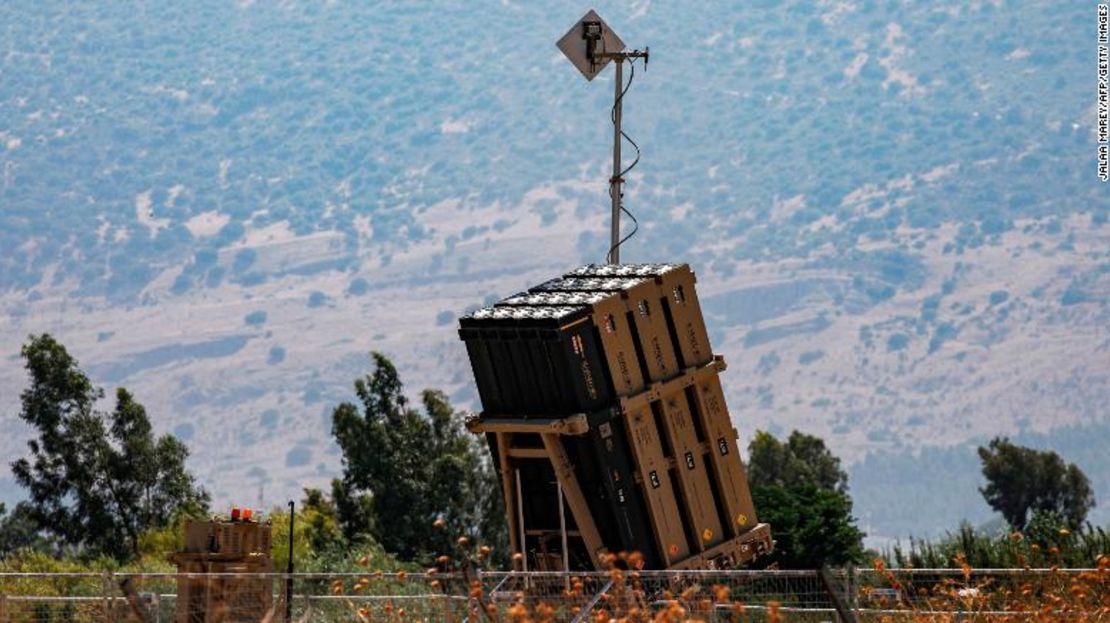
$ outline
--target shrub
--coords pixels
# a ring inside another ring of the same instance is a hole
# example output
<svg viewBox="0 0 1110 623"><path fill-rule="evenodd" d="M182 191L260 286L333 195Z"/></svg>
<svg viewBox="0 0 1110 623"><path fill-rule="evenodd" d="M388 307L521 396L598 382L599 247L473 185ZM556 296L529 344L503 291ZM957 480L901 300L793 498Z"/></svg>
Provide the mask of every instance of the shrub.
<svg viewBox="0 0 1110 623"><path fill-rule="evenodd" d="M260 310L246 315L244 318L245 325L257 327L265 323L267 319L267 312Z"/></svg>

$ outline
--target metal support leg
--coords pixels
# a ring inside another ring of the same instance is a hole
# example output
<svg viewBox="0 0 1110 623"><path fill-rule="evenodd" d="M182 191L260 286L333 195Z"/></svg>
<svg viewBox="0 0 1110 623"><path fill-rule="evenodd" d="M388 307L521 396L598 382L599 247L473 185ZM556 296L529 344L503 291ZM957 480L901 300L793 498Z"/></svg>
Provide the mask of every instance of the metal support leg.
<svg viewBox="0 0 1110 623"><path fill-rule="evenodd" d="M543 434L541 437L550 457L556 476L563 490L566 502L569 506L590 557L596 569L602 570L599 558L603 545L600 535L587 504L573 467L563 447L559 435Z"/></svg>
<svg viewBox="0 0 1110 623"><path fill-rule="evenodd" d="M558 503L559 521L561 538L562 560L562 571L566 574L569 570L569 561L568 540L566 527L564 501L563 491L561 483L556 482L557 488ZM565 580L566 590L570 591L570 582L569 575L565 575Z"/></svg>
<svg viewBox="0 0 1110 623"><path fill-rule="evenodd" d="M523 544L519 540L516 507L519 503L519 498L513 494L512 476L508 445L512 436L507 433L496 433L503 498L505 502L505 508L510 540L510 546L513 553L523 553Z"/></svg>
<svg viewBox="0 0 1110 623"><path fill-rule="evenodd" d="M522 561L522 571L528 572L528 561L526 547L526 532L524 522L524 517L521 478L519 469L514 470L515 478L515 488L517 505L519 540L521 545Z"/></svg>

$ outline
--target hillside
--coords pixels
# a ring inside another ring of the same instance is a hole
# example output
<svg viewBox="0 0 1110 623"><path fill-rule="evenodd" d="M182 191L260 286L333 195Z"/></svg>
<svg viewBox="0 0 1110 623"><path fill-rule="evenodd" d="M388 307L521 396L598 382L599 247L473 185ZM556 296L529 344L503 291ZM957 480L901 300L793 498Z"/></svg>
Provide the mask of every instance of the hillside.
<svg viewBox="0 0 1110 623"><path fill-rule="evenodd" d="M329 415L376 348L397 359L411 390L439 386L470 407L475 396L453 319L465 310L605 255L609 73L587 85L551 45L587 7L505 2L379 6L349 2L302 3L200 0L185 6L129 2L82 6L21 0L0 5L5 32L0 74L0 390L0 456L18 456L25 441L15 416L23 376L16 353L28 332L51 331L72 349L100 383L132 387L160 425L190 442L194 467L218 498L273 502L338 472L338 452L329 437ZM696 11L644 2L596 6L629 44L652 46L651 68L637 72L626 110L626 128L644 148L644 159L629 179L627 203L644 225L622 254L626 261L687 261L695 268L717 349L730 363L725 386L740 431L801 429L824 436L853 467L857 508L877 537L934 531L936 499L902 493L931 491L946 465L967 476L966 460L942 460L932 469L912 469L902 458L951 451L1000 433L1054 439L1084 429L1075 451L1106 445L1110 383L1110 204L1094 173L1093 12L1049 2L796 2L706 3ZM976 512L975 481L954 478L947 506ZM895 488L906 513L880 513ZM1110 509L1110 485L1101 479L1100 497Z"/></svg>

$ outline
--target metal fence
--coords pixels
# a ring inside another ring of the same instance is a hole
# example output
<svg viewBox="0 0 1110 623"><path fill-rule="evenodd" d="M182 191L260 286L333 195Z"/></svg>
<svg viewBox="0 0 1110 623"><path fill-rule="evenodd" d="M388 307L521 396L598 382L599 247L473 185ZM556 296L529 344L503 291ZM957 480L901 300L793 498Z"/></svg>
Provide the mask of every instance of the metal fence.
<svg viewBox="0 0 1110 623"><path fill-rule="evenodd" d="M864 622L939 621L1110 621L1110 577L1106 568L1074 570L1044 569L1016 570L907 570L863 569L830 571L823 576L817 571L612 571L607 573L479 572L472 573L355 573L239 574L0 573L0 623L81 621L110 623L136 621L192 623L179 614L178 600L191 600L192 611L207 610L205 621L282 623L288 609L291 621L467 621L674 621L817 622L842 620L837 605L848 620ZM292 599L285 601L287 580L292 584Z"/></svg>

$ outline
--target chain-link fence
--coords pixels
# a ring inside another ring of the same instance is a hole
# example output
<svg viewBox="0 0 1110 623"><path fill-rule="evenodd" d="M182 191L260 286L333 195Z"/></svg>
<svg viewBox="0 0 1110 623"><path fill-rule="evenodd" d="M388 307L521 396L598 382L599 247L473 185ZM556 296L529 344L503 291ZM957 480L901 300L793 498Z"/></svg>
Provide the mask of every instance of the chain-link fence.
<svg viewBox="0 0 1110 623"><path fill-rule="evenodd" d="M243 622L263 623L353 621L456 621L497 623L515 621L674 621L817 622L845 620L862 622L937 621L1110 621L1110 579L1107 568L1079 570L1040 569L1022 570L832 570L824 574L814 571L613 571L606 573L543 573L486 572L458 573L225 573L165 574L17 573L0 574L0 623L82 621L112 623L128 621L159 623Z"/></svg>

